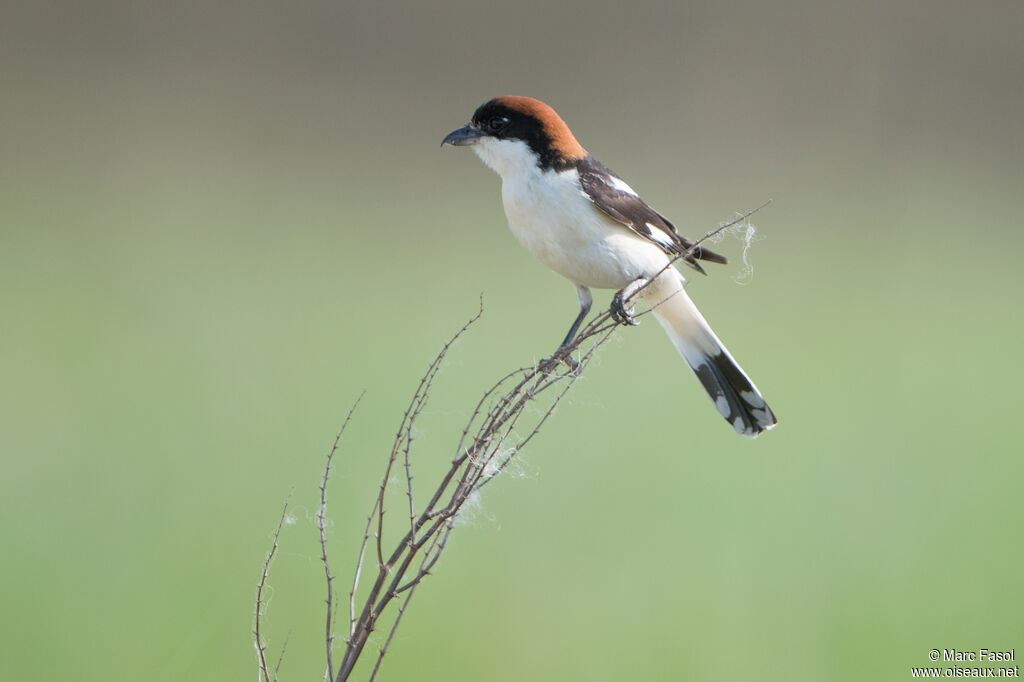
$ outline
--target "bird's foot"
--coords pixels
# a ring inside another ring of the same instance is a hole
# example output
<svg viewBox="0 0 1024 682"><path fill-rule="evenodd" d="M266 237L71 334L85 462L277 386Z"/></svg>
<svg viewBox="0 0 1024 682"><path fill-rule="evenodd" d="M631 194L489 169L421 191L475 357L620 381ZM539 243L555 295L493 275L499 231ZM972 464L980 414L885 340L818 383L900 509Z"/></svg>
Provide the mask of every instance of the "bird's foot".
<svg viewBox="0 0 1024 682"><path fill-rule="evenodd" d="M623 291L619 291L613 297L610 307L610 313L614 321L619 324L626 326L636 326L639 324L635 319L631 312L626 306L623 300Z"/></svg>

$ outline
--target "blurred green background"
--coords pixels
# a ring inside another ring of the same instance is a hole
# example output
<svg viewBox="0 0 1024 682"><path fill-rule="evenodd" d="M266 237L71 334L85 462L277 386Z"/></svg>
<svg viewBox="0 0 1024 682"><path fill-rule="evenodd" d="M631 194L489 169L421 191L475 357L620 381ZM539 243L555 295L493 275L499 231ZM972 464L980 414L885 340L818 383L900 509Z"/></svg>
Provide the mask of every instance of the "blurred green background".
<svg viewBox="0 0 1024 682"><path fill-rule="evenodd" d="M691 282L690 293L774 406L781 426L754 443L730 432L653 321L617 333L528 451L517 474L492 484L415 600L384 665L383 679L902 680L936 648L1024 649L1021 459L1021 191L1024 186L1024 6L1019 1L574 3L269 2L41 2L0 5L0 515L4 529L0 609L0 679L251 679L256 672L251 638L256 580L282 505L290 495L292 514L272 576L267 628L273 657L287 639L282 680L322 676L322 573L313 520L322 461L349 405L368 391L345 438L330 492L335 571L345 583L391 436L427 362L485 297L486 313L447 361L416 438L421 485L452 455L462 423L483 390L502 374L552 350L575 312L575 292L516 245L503 220L497 178L465 150L439 149L439 141L492 95L529 94L555 105L586 146L692 237L762 202L750 284L739 286L741 242L719 245L734 263Z"/></svg>

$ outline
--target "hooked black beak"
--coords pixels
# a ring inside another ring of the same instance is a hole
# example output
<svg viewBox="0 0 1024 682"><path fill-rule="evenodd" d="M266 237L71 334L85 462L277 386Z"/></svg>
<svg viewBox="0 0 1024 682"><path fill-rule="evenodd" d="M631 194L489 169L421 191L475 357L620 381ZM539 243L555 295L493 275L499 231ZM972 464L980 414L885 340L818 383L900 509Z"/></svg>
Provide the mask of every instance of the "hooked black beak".
<svg viewBox="0 0 1024 682"><path fill-rule="evenodd" d="M470 125L466 125L448 134L442 142L442 146L447 144L455 146L464 146L473 144L483 135L480 131Z"/></svg>

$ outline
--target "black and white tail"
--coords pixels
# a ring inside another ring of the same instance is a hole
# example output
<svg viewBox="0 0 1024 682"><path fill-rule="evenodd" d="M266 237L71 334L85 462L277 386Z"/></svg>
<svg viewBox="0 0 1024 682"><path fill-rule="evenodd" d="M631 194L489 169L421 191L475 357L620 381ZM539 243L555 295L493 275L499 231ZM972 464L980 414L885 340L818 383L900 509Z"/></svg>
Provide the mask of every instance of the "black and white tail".
<svg viewBox="0 0 1024 682"><path fill-rule="evenodd" d="M731 356L683 289L681 280L676 291L671 283L672 277L660 277L651 291L644 294L644 298L653 309L653 313L711 398L717 410L731 425L737 433L752 438L775 426L777 419L754 384Z"/></svg>

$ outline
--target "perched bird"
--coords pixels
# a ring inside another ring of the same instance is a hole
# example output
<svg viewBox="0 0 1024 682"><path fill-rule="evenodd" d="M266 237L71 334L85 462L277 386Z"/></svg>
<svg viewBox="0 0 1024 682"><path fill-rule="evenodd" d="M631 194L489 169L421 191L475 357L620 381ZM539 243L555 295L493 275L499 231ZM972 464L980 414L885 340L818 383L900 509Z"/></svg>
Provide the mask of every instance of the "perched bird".
<svg viewBox="0 0 1024 682"><path fill-rule="evenodd" d="M470 123L446 135L441 145L471 146L483 162L501 176L504 209L513 235L540 261L575 284L580 309L559 349L570 346L593 302L591 288L617 290L610 309L617 323L636 324L625 303L635 294L644 300L711 398L718 411L739 434L753 438L778 422L756 387L729 354L682 287L686 281L674 267L667 267L671 258L683 254L682 261L703 274L699 260L725 264L727 259L681 236L669 220L645 203L627 183L584 150L564 121L550 106L529 97L503 96L488 101L475 110Z"/></svg>

